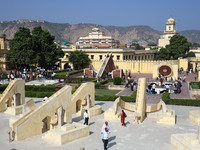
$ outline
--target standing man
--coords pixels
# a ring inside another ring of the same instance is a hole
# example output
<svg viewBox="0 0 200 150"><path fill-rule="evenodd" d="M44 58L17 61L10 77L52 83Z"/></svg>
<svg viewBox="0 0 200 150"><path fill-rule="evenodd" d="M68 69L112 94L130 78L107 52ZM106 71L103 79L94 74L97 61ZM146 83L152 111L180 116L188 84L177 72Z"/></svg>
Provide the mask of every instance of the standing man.
<svg viewBox="0 0 200 150"><path fill-rule="evenodd" d="M101 132L102 135L105 130L105 128L107 128L109 133L110 133L110 128L107 121L103 124Z"/></svg>
<svg viewBox="0 0 200 150"><path fill-rule="evenodd" d="M127 116L124 111L125 110L122 110L121 119L122 126L125 126L126 128L125 119Z"/></svg>
<svg viewBox="0 0 200 150"><path fill-rule="evenodd" d="M88 122L89 118L87 110L85 110L84 115L84 120L85 118L84 126L85 124L88 125Z"/></svg>
<svg viewBox="0 0 200 150"><path fill-rule="evenodd" d="M103 132L103 136L102 140L104 144L104 150L107 150L108 140L109 132L107 128L105 128L105 130Z"/></svg>

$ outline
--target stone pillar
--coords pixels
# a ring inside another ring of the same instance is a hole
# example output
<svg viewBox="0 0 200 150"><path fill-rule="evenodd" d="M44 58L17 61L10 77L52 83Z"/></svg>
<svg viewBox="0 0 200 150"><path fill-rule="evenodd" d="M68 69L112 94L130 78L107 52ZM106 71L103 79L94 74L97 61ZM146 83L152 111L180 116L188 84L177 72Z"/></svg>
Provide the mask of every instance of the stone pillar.
<svg viewBox="0 0 200 150"><path fill-rule="evenodd" d="M16 107L16 98L17 100L15 93L13 96L14 107Z"/></svg>
<svg viewBox="0 0 200 150"><path fill-rule="evenodd" d="M57 117L58 121L58 127L61 127L64 123L64 117L63 108L61 107L57 110L57 114L58 118Z"/></svg>

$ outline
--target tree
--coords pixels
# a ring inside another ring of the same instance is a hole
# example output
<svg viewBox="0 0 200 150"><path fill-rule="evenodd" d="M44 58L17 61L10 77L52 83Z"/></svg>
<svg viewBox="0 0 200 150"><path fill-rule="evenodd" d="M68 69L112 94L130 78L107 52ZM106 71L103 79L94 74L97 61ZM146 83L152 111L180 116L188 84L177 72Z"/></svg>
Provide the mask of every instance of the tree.
<svg viewBox="0 0 200 150"><path fill-rule="evenodd" d="M55 37L50 34L48 30L43 30L40 26L36 26L33 30L31 36L30 29L23 27L19 27L19 31L16 32L13 39L10 42L10 49L6 57L9 62L10 60L10 63L24 66L36 64L44 68L48 68L60 58L64 56L64 53L59 46L58 48L54 42L55 38Z"/></svg>
<svg viewBox="0 0 200 150"><path fill-rule="evenodd" d="M144 47L140 45L137 43L133 43L129 46L134 47L135 50L144 50Z"/></svg>
<svg viewBox="0 0 200 150"><path fill-rule="evenodd" d="M147 47L148 46L157 46L157 44L153 43L148 43Z"/></svg>
<svg viewBox="0 0 200 150"><path fill-rule="evenodd" d="M157 60L161 60L178 59L180 57L188 57L189 48L191 46L191 42L190 44L185 37L181 35L174 35L170 40L170 44L165 46L167 47L165 48L164 48L159 51L155 54L155 59ZM190 52L190 56L193 56L192 52L191 54Z"/></svg>
<svg viewBox="0 0 200 150"><path fill-rule="evenodd" d="M10 49L6 55L6 59L11 63L17 65L24 66L24 67L34 63L33 60L34 56L34 52L32 48L32 40L30 32L31 31L27 28L23 27L19 27L19 29L15 34L13 39L9 41Z"/></svg>
<svg viewBox="0 0 200 150"><path fill-rule="evenodd" d="M81 51L75 50L77 51L70 52L69 55L69 62L71 62L73 64L74 68L81 67L82 69L86 66L90 64L91 61L88 57L88 53L87 55L84 51L80 50Z"/></svg>
<svg viewBox="0 0 200 150"><path fill-rule="evenodd" d="M59 60L59 58L63 57L64 55L64 53L59 46L58 48L54 42L55 38L55 37L50 34L48 30L44 30L40 27L42 26L37 26L33 29L32 34L32 41L33 49L35 53L35 57L34 60L35 64L37 64L42 67L47 68L51 67L52 64Z"/></svg>

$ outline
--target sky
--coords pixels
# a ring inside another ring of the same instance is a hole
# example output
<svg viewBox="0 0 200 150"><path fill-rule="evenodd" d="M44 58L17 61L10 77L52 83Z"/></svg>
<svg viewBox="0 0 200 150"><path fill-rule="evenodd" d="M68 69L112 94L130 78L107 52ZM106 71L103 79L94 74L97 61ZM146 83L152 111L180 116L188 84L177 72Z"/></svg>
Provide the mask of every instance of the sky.
<svg viewBox="0 0 200 150"><path fill-rule="evenodd" d="M167 20L171 16L175 19L176 25L176 29L180 31L185 30L200 30L200 0L0 0L1 7L0 10L0 21L11 21L21 19L46 20L45 21L57 23L68 23L72 24L85 23L89 23L110 26L112 25L117 26L146 25L149 26L156 30L162 31L165 30L165 24Z"/></svg>

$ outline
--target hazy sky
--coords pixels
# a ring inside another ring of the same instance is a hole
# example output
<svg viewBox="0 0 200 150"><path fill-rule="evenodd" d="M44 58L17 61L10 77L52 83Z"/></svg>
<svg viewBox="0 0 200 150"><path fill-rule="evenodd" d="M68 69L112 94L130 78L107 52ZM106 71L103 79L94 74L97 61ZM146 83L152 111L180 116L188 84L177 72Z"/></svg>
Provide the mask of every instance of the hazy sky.
<svg viewBox="0 0 200 150"><path fill-rule="evenodd" d="M9 21L21 19L26 19L43 20L51 22L60 23L68 23L72 24L83 23L90 23L104 25L126 26L135 25L147 25L157 30L163 31L165 28L165 24L168 18L171 16L175 19L176 23L176 29L180 31L183 30L196 29L200 30L200 0L1 0L0 17L0 21Z"/></svg>

